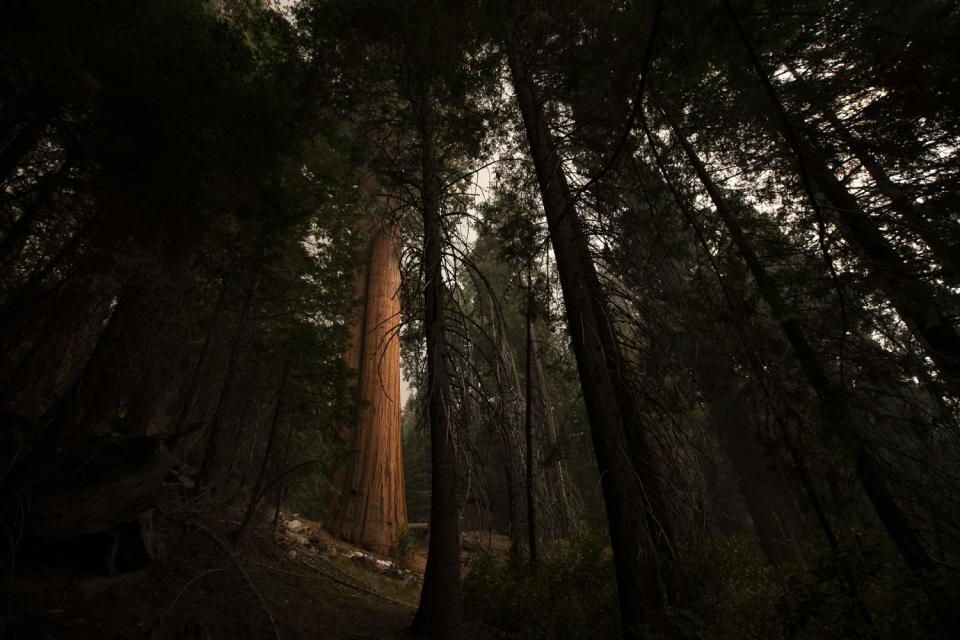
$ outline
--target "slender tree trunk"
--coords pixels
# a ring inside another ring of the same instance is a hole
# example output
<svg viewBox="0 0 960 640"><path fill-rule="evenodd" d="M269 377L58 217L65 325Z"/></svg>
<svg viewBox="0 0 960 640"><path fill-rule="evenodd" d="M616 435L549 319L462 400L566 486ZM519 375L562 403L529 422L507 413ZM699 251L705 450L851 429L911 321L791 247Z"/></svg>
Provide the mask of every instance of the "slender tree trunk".
<svg viewBox="0 0 960 640"><path fill-rule="evenodd" d="M689 332L680 330L674 337L678 354L684 361L693 363L691 369L708 411L708 418L723 451L731 464L752 521L761 549L772 564L791 562L800 557L804 529L803 518L791 499L792 492L786 481L769 467L768 458L760 440L760 426L749 404L749 394L746 381L728 365L729 359L723 351L723 338L712 325L701 340L694 340ZM665 296L679 300L690 297L687 283L681 274L689 271L689 267L662 255L656 262L658 268L655 277L659 279Z"/></svg>
<svg viewBox="0 0 960 640"><path fill-rule="evenodd" d="M535 573L539 559L539 548L536 505L535 460L536 455L533 436L532 393L532 287L531 261L528 260L527 271L527 294L525 320L526 330L525 358L525 426L526 476L527 521L529 560L530 567Z"/></svg>
<svg viewBox="0 0 960 640"><path fill-rule="evenodd" d="M833 111L825 107L819 109L843 142L854 154L873 181L879 193L890 202L893 208L905 222L930 249L934 258L942 267L941 273L947 283L956 286L960 285L960 249L950 243L931 223L903 188L895 184L879 161L873 155L865 143L854 134Z"/></svg>
<svg viewBox="0 0 960 640"><path fill-rule="evenodd" d="M666 502L647 439L647 426L638 414L637 398L626 375L628 367L618 352L613 327L608 318L601 286L562 166L556 145L546 124L534 84L514 43L508 43L507 48L514 86L540 188L564 298L566 314L601 477L615 563L624 637L640 638L646 628L664 628L667 603L673 589L672 544Z"/></svg>
<svg viewBox="0 0 960 640"><path fill-rule="evenodd" d="M844 145L846 145L867 172L873 181L878 192L885 198L904 221L930 249L935 260L939 262L942 268L941 274L948 283L954 286L960 285L960 250L939 232L909 195L907 190L895 183L870 149L868 144L849 128L846 124L830 107L827 101L821 99L815 103L814 108L828 122ZM796 82L807 84L806 79L794 66L788 63L787 67Z"/></svg>
<svg viewBox="0 0 960 640"><path fill-rule="evenodd" d="M261 279L262 264L259 262L246 290L236 332L231 342L228 361L225 370L223 381L219 389L217 404L209 423L207 436L198 474L198 486L210 487L220 483L213 480L214 465L218 463L219 451L223 444L220 440L222 427L225 417L227 403L233 391L243 341L246 336L249 320Z"/></svg>
<svg viewBox="0 0 960 640"><path fill-rule="evenodd" d="M802 518L796 508L789 503L791 492L787 484L766 466L767 457L756 440L756 421L748 406L746 392L737 389L730 372L717 371L707 379L700 370L698 374L698 385L704 392L711 421L726 455L731 462L752 520L762 550L771 563L776 564L798 560L803 534Z"/></svg>
<svg viewBox="0 0 960 640"><path fill-rule="evenodd" d="M570 496L570 484L564 461L557 450L560 445L560 437L559 430L550 401L550 394L547 388L537 334L536 326L531 326L531 355L533 363L533 377L545 433L550 460L545 469L548 488L557 511L556 515L559 525L559 536L564 537L570 536L576 525L576 520Z"/></svg>
<svg viewBox="0 0 960 640"><path fill-rule="evenodd" d="M460 580L460 539L457 491L457 466L454 427L451 418L450 378L444 317L443 251L440 212L442 193L434 135L434 116L429 87L425 85L420 96L419 113L420 141L422 153L422 181L424 244L423 266L426 281L424 291L424 324L426 336L428 412L431 436L431 505L429 549L423 589L412 627L417 632L427 632L435 640L459 638L461 619Z"/></svg>
<svg viewBox="0 0 960 640"><path fill-rule="evenodd" d="M287 486L286 475L289 471L289 462L294 430L294 425L292 420L288 428L284 446L283 461L281 467L282 470L279 482L276 487L274 515L272 521L274 528L278 526L280 519L280 515L284 499L285 499Z"/></svg>
<svg viewBox="0 0 960 640"><path fill-rule="evenodd" d="M502 318L497 312L497 299L491 294L489 323L495 354L495 373L497 385L497 428L503 460L507 494L509 525L508 533L511 541L510 554L515 561L521 562L524 556L527 539L526 532L526 519L524 506L525 486L524 458L520 430L521 411L520 382L515 359Z"/></svg>

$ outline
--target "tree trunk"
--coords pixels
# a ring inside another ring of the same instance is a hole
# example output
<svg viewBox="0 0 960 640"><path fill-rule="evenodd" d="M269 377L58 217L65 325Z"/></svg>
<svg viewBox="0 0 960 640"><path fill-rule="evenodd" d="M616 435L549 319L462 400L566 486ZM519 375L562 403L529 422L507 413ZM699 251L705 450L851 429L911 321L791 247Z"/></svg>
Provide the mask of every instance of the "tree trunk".
<svg viewBox="0 0 960 640"><path fill-rule="evenodd" d="M208 431L200 463L197 482L199 486L213 488L221 483L222 479L214 480L215 466L223 462L219 459L223 445L221 432L225 418L227 403L233 391L234 383L238 370L243 341L246 337L252 308L260 285L262 272L262 252L244 291L242 306L236 329L230 343L228 360L223 375L223 380L216 394L217 402L209 423L204 422L204 426Z"/></svg>
<svg viewBox="0 0 960 640"><path fill-rule="evenodd" d="M828 108L819 108L820 112L827 120L841 139L850 149L874 182L879 193L884 196L905 222L930 249L934 258L942 267L941 274L946 282L955 287L960 285L960 259L957 246L951 246L950 242L933 226L921 210L899 185L895 184L879 161L872 154L865 143L861 140Z"/></svg>
<svg viewBox="0 0 960 640"><path fill-rule="evenodd" d="M796 129L763 67L753 46L729 0L724 0L724 5L746 50L754 71L763 85L775 112L775 126L792 151L802 180L814 210L822 213L823 208L815 190L822 192L846 242L857 250L869 267L866 277L867 282L886 295L899 315L919 339L943 376L949 379L954 389L960 388L960 337L952 320L939 304L934 289L907 265L872 219L862 209L856 199L836 177L826 160L823 150Z"/></svg>
<svg viewBox="0 0 960 640"><path fill-rule="evenodd" d="M760 439L760 427L754 411L749 406L750 396L745 379L728 365L729 359L723 350L723 337L714 324L706 328L702 340L695 340L690 333L681 329L674 336L677 354L683 361L692 363L690 367L707 409L708 418L723 451L732 466L762 551L772 564L791 562L800 557L804 528L802 515L791 500L791 489L782 477L772 470ZM665 298L677 300L689 299L690 294L687 283L681 274L690 272L690 267L666 256L658 256L655 277L660 280Z"/></svg>
<svg viewBox="0 0 960 640"><path fill-rule="evenodd" d="M560 445L560 436L546 383L536 327L534 324L531 328L531 355L533 363L533 378L547 447L548 459L545 465L544 473L551 504L555 507L555 517L559 526L556 533L559 537L569 537L576 526L576 519L570 496L570 484L564 460L558 449Z"/></svg>
<svg viewBox="0 0 960 640"><path fill-rule="evenodd" d="M359 381L363 350L364 324L367 304L366 291L369 265L373 243L368 240L365 247L362 262L355 270L353 276L353 293L351 314L347 325L348 339L342 350L341 355L344 363L349 370L356 373L356 377L349 380L345 390L345 398L359 400ZM349 462L339 466L334 473L332 484L333 488L329 496L328 516L331 521L335 521L340 512L344 499L348 476L352 466ZM356 414L342 425L340 434L342 442L348 450L354 446L355 434L358 427L359 405Z"/></svg>
<svg viewBox="0 0 960 640"><path fill-rule="evenodd" d="M522 115L542 197L564 298L566 315L597 458L614 555L624 636L639 639L647 628L663 628L673 573L671 536L665 499L647 439L647 428L637 412L636 397L626 376L627 365L619 354L596 270L566 179L556 145L544 119L536 89L515 46L510 42L507 47L515 92Z"/></svg>
<svg viewBox="0 0 960 640"><path fill-rule="evenodd" d="M703 163L677 125L671 124L674 133L750 270L761 296L770 308L792 348L808 383L820 399L823 426L827 434L838 439L855 452L857 477L887 532L908 567L922 577L936 570L936 565L916 532L912 529L906 516L889 491L876 462L864 441L863 433L849 425L840 390L830 379L797 320L794 312L786 303L746 238L736 216L707 172ZM957 622L954 615L943 608L943 597L939 588L925 581L923 586L942 623L952 630Z"/></svg>
<svg viewBox="0 0 960 640"><path fill-rule="evenodd" d="M732 371L713 371L707 379L702 370L698 370L698 385L704 393L710 420L717 434L724 453L731 462L737 478L762 550L771 564L791 562L799 559L804 526L800 514L790 500L792 492L783 479L772 471L766 463L767 456L757 441L757 427L755 418L748 405L745 390L736 388Z"/></svg>
<svg viewBox="0 0 960 640"><path fill-rule="evenodd" d="M497 301L495 296L491 296L490 328L495 355L497 431L502 452L507 493L509 523L510 551L511 557L518 562L523 560L528 542L527 527L527 515L525 511L525 447L520 427L521 415L521 404L520 381L513 351L509 343L502 316L497 313Z"/></svg>
<svg viewBox="0 0 960 640"><path fill-rule="evenodd" d="M399 532L407 526L400 430L400 346L399 342L400 310L399 292L400 284L399 258L394 247L392 235L386 228L379 228L371 239L370 256L366 266L365 299L363 322L355 337L359 359L359 409L352 436L351 455L341 479L339 512L334 525L334 532L341 538L380 553L388 553Z"/></svg>
<svg viewBox="0 0 960 640"><path fill-rule="evenodd" d="M445 640L459 637L461 620L460 577L460 538L458 504L457 467L454 425L451 419L452 404L444 312L443 245L440 212L442 193L434 134L434 116L429 86L423 86L418 107L422 158L424 247L423 251L424 289L424 324L426 337L428 414L431 438L431 497L430 536L426 571L418 609L411 628L418 633L428 633L433 640Z"/></svg>
<svg viewBox="0 0 960 640"><path fill-rule="evenodd" d="M527 522L529 561L531 568L535 573L539 558L539 547L536 499L537 488L535 480L535 469L536 453L533 436L532 393L532 333L533 311L531 261L527 263L527 294L525 320L526 335L525 350L525 444L526 480Z"/></svg>
<svg viewBox="0 0 960 640"><path fill-rule="evenodd" d="M263 457L252 488L250 498L241 521L233 535L234 541L239 541L252 520L264 491L268 467L274 450L279 430L280 416L282 415L283 401L288 383L291 361L291 346L284 347L283 362L266 442Z"/></svg>

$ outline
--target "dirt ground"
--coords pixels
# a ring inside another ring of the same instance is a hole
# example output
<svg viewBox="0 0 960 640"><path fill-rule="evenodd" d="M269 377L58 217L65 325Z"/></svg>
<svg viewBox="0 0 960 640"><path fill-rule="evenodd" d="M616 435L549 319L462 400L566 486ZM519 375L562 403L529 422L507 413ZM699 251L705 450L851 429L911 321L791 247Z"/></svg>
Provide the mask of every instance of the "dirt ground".
<svg viewBox="0 0 960 640"><path fill-rule="evenodd" d="M18 565L8 604L9 614L0 619L0 638L29 640L190 639L204 640L278 638L285 640L361 640L405 638L419 597L426 560L427 542L425 536L415 537L412 553L403 566L334 538L317 523L285 512L277 526L265 522L235 549L227 540L233 520L168 519L161 529L162 559L144 570L112 576L68 565L36 562ZM477 554L508 549L509 539L487 533L465 532L463 536L465 570Z"/></svg>
<svg viewBox="0 0 960 640"><path fill-rule="evenodd" d="M333 539L315 524L304 520L296 534L285 527L263 526L235 551L217 529L228 529L229 522L204 527L171 527L163 560L143 571L107 576L69 566L36 563L18 567L9 601L9 614L0 619L0 635L4 640L171 639L281 638L285 640L348 640L402 638L414 612L423 576L416 571L385 573L375 562L387 560Z"/></svg>

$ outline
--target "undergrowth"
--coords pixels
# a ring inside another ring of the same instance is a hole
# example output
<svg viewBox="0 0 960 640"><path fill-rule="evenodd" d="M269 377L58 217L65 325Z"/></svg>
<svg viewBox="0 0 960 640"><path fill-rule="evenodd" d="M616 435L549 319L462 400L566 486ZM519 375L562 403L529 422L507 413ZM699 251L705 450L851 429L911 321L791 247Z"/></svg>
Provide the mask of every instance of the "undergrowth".
<svg viewBox="0 0 960 640"><path fill-rule="evenodd" d="M671 637L725 640L836 640L858 638L881 640L929 640L942 637L918 583L900 563L895 553L874 530L852 529L843 532L844 547L840 554L815 541L805 547L798 562L776 565L767 563L750 540L740 535L716 535L707 543L708 552L696 563L683 567L683 584L689 586L670 614ZM501 555L483 555L470 566L463 582L466 615L473 637L495 637L507 639L594 639L618 637L621 633L612 555L603 534L589 533L574 541L558 545L540 564L535 574L526 566ZM941 581L947 594L960 594L956 573L944 572Z"/></svg>

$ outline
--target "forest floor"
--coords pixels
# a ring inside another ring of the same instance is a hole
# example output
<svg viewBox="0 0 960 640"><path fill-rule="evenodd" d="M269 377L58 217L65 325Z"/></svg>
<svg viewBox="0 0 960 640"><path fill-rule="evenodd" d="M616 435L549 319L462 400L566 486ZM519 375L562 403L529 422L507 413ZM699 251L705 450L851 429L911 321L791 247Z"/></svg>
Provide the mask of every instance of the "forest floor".
<svg viewBox="0 0 960 640"><path fill-rule="evenodd" d="M0 638L55 640L195 638L199 639L254 638L365 640L407 637L406 629L414 613L422 581L424 548L415 549L409 570L399 570L388 558L372 554L330 537L317 523L288 515L276 528L266 523L235 548L227 541L231 520L175 523L161 528L164 548L161 560L142 570L107 576L94 568L43 562L20 563L8 598L8 615L0 619Z"/></svg>
<svg viewBox="0 0 960 640"><path fill-rule="evenodd" d="M12 614L0 619L0 639L76 640L193 638L197 640L279 638L286 640L362 640L404 638L418 601L426 558L426 539L417 536L403 570L389 558L373 554L332 537L318 523L285 512L276 526L265 522L235 548L227 539L236 518L198 520L196 512L167 514L156 528L162 547L161 559L145 569L108 576L94 566L79 567L49 562L20 563L7 604ZM510 542L504 537L478 532L463 533L465 565L478 554L505 550Z"/></svg>

